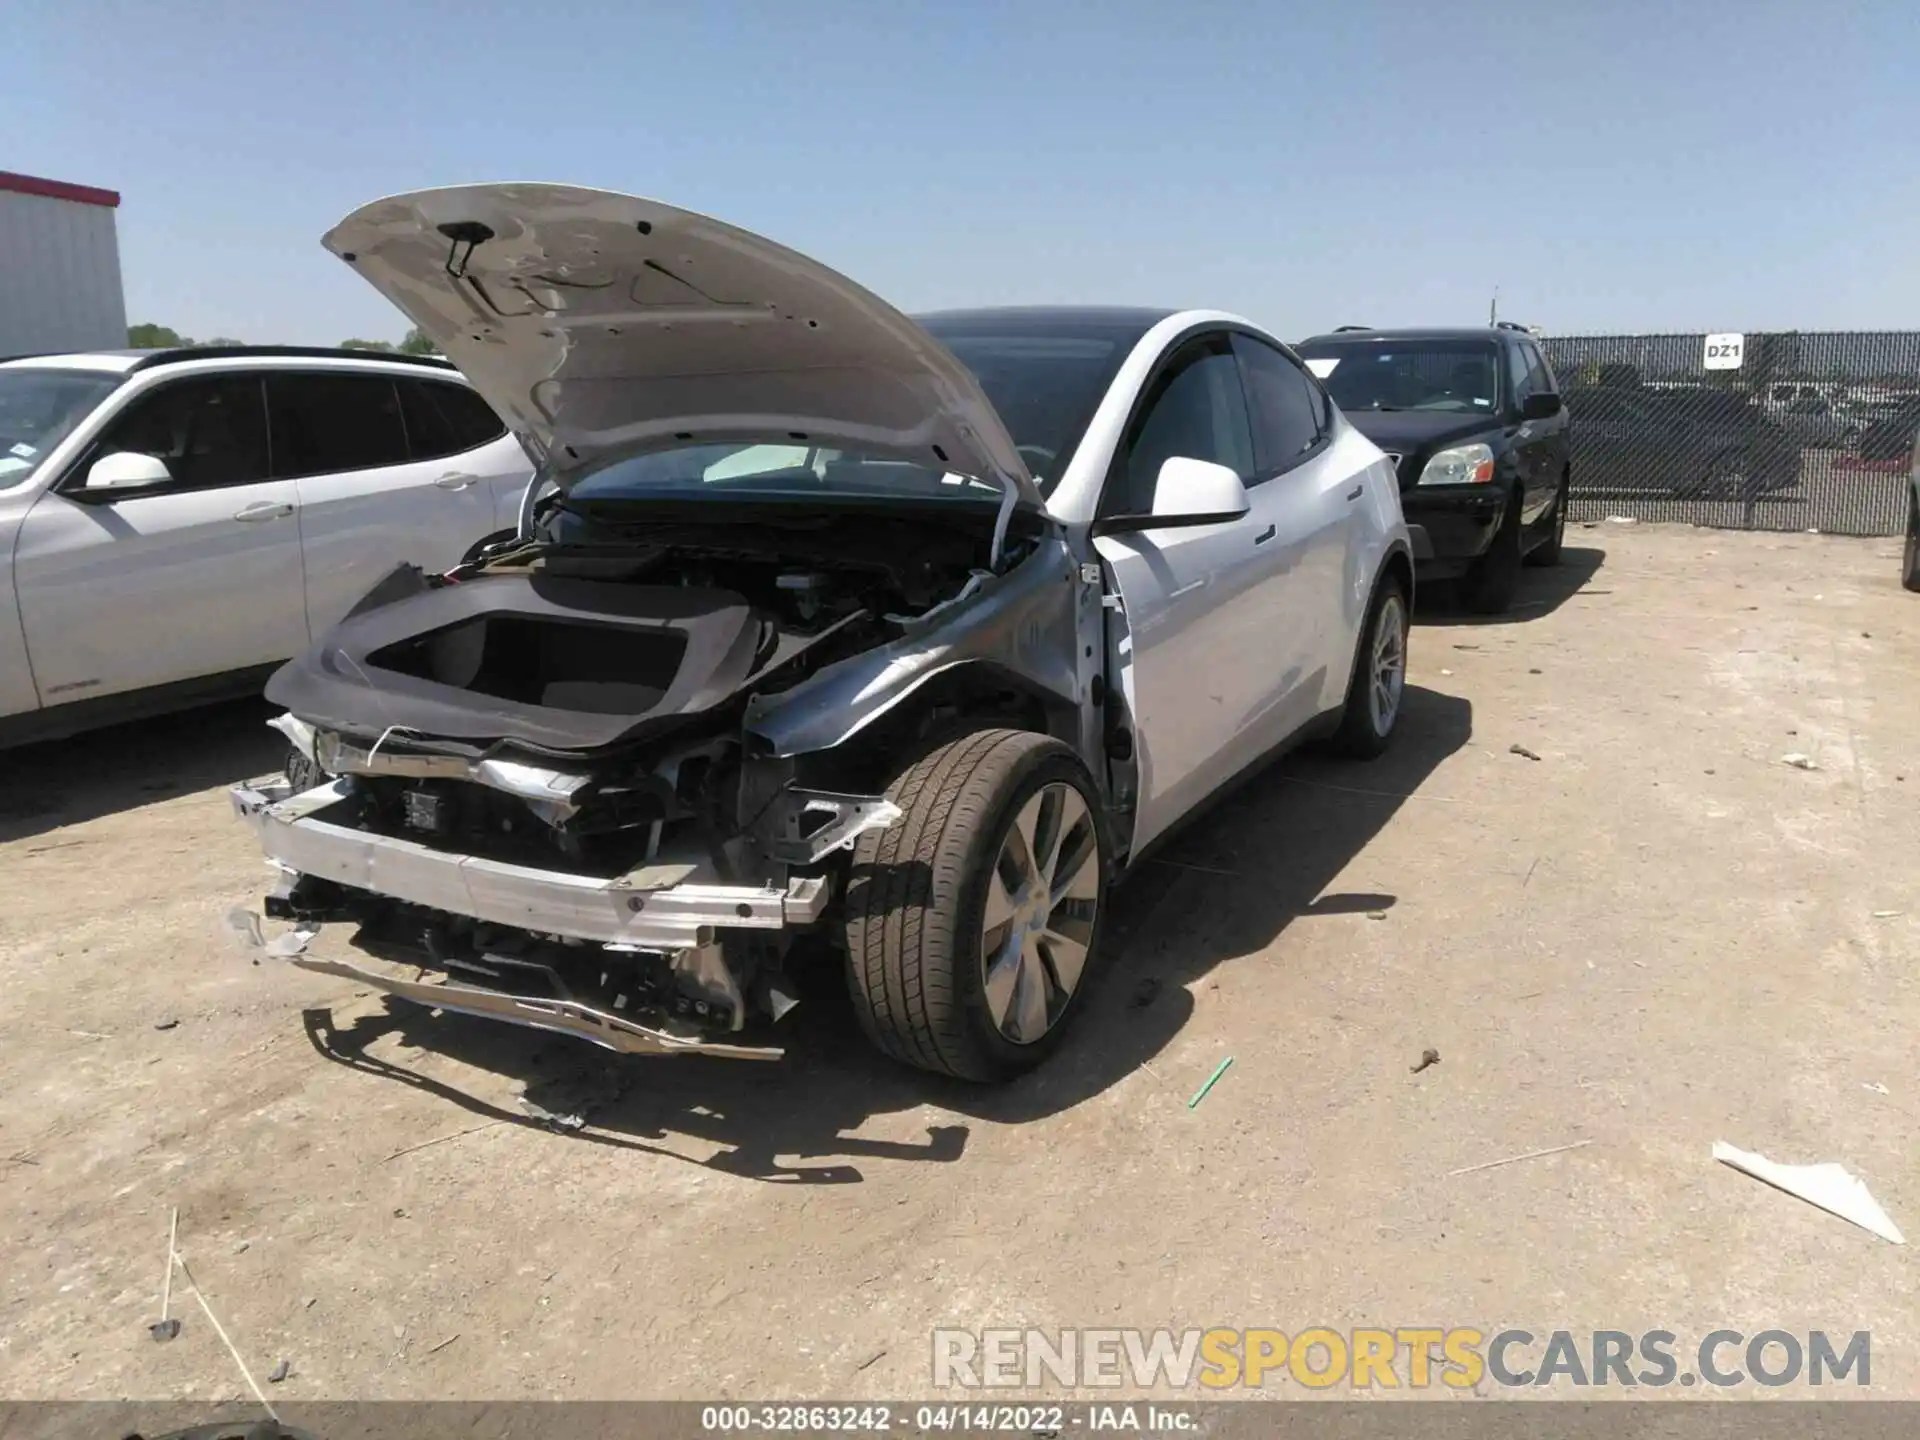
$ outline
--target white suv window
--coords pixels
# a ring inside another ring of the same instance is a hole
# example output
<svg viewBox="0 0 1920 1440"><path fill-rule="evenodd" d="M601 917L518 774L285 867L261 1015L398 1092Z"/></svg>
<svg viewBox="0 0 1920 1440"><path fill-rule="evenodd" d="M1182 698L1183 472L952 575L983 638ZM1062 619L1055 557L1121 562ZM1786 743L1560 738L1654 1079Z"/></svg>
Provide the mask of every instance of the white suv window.
<svg viewBox="0 0 1920 1440"><path fill-rule="evenodd" d="M228 374L169 380L130 401L125 410L110 421L91 451L92 459L127 452L153 456L166 464L172 480L166 491L205 489L262 482L269 478L266 416L258 376Z"/></svg>
<svg viewBox="0 0 1920 1440"><path fill-rule="evenodd" d="M393 379L381 374L273 372L266 376L274 477L284 479L406 464L409 457L407 436Z"/></svg>

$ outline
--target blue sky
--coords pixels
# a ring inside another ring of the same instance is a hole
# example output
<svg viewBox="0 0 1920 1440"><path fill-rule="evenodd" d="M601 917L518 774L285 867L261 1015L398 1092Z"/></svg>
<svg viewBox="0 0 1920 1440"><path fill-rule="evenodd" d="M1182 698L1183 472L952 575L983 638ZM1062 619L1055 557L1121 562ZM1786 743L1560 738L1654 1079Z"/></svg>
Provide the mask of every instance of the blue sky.
<svg viewBox="0 0 1920 1440"><path fill-rule="evenodd" d="M552 179L630 191L715 214L817 256L909 310L958 304L1075 301L1223 306L1294 338L1340 323L1478 323L1497 284L1503 315L1566 333L1631 329L1920 328L1920 14L1909 1L1777 4L1764 0L1538 0L1538 4L1003 0L508 4L490 0L330 0L327 4L9 0L0 167L116 189L130 318L257 341L331 343L351 335L398 339L405 321L317 245L321 232L357 204L398 190L487 179Z"/></svg>

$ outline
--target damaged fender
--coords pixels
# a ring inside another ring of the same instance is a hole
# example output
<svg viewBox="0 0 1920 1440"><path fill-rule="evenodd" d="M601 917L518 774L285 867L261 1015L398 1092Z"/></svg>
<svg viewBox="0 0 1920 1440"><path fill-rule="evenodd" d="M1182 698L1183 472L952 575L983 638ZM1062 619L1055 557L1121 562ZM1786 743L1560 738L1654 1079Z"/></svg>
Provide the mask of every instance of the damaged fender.
<svg viewBox="0 0 1920 1440"><path fill-rule="evenodd" d="M768 746L773 757L786 758L835 748L898 706L936 676L971 663L988 663L1009 672L1066 705L1079 707L1083 698L1078 654L1081 616L1075 598L1081 587L1072 583L1078 568L1064 541L1051 535L1007 575L984 576L976 590L951 610L929 612L897 640L822 668L806 681L776 696L751 698L746 709L745 730Z"/></svg>

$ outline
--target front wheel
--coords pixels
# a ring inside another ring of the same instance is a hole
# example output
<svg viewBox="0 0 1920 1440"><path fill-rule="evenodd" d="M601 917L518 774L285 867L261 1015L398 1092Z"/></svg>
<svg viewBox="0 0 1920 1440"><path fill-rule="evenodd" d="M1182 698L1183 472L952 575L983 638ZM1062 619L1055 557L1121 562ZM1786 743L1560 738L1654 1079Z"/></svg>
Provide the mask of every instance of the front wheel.
<svg viewBox="0 0 1920 1440"><path fill-rule="evenodd" d="M982 730L935 749L900 775L886 793L905 813L897 824L857 840L845 909L849 989L863 1030L881 1053L919 1068L977 1082L1005 1081L1038 1065L1058 1044L1081 999L1095 961L1109 880L1110 848L1102 805L1085 767L1068 746L1034 732Z"/></svg>
<svg viewBox="0 0 1920 1440"><path fill-rule="evenodd" d="M1910 497L1909 512L1903 558L1902 583L1907 591L1920 592L1920 490L1916 490Z"/></svg>
<svg viewBox="0 0 1920 1440"><path fill-rule="evenodd" d="M1400 582L1390 575L1380 582L1361 635L1340 724L1331 743L1335 752L1352 758L1372 759L1386 752L1395 731L1403 701L1409 628L1408 602Z"/></svg>
<svg viewBox="0 0 1920 1440"><path fill-rule="evenodd" d="M1526 555L1526 563L1535 566L1555 566L1561 561L1567 516L1569 479L1564 476L1555 500L1549 528L1549 537Z"/></svg>
<svg viewBox="0 0 1920 1440"><path fill-rule="evenodd" d="M1474 563L1465 580L1466 600L1470 609L1481 614L1502 614L1511 607L1518 587L1524 551L1522 496L1517 492L1509 497L1499 527L1486 553Z"/></svg>

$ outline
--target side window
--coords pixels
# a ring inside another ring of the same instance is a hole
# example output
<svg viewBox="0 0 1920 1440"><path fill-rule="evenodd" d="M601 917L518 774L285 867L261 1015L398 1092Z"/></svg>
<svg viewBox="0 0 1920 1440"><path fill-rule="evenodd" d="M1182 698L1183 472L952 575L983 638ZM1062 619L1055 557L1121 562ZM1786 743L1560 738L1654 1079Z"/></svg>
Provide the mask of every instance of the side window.
<svg viewBox="0 0 1920 1440"><path fill-rule="evenodd" d="M1514 343L1504 347L1509 385L1509 406L1516 412L1532 392L1531 378L1531 366L1524 346Z"/></svg>
<svg viewBox="0 0 1920 1440"><path fill-rule="evenodd" d="M166 463L176 490L202 489L261 482L269 478L267 430L259 378L227 376L183 380L169 383L139 399L110 424L92 452L94 458L124 451L154 456Z"/></svg>
<svg viewBox="0 0 1920 1440"><path fill-rule="evenodd" d="M269 375L267 385L274 474L283 479L403 464L408 460L407 438L393 381L381 375L278 373Z"/></svg>
<svg viewBox="0 0 1920 1440"><path fill-rule="evenodd" d="M1529 367L1529 393L1553 393L1557 388L1556 382L1543 353L1530 342L1521 347L1527 352Z"/></svg>
<svg viewBox="0 0 1920 1440"><path fill-rule="evenodd" d="M1253 444L1239 371L1227 335L1213 335L1187 345L1153 383L1146 405L1131 421L1103 502L1104 513L1150 513L1160 468L1170 457L1194 458L1226 465L1244 478L1253 476Z"/></svg>
<svg viewBox="0 0 1920 1440"><path fill-rule="evenodd" d="M1325 429L1323 396L1299 366L1276 348L1244 335L1236 334L1232 341L1244 378L1254 443L1255 475L1265 479L1287 468L1318 443Z"/></svg>
<svg viewBox="0 0 1920 1440"><path fill-rule="evenodd" d="M462 386L441 382L404 379L396 381L411 457L418 462L462 453L490 442L505 433L505 425L478 394Z"/></svg>

